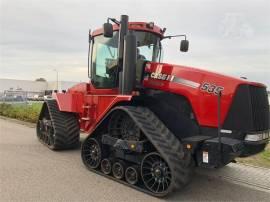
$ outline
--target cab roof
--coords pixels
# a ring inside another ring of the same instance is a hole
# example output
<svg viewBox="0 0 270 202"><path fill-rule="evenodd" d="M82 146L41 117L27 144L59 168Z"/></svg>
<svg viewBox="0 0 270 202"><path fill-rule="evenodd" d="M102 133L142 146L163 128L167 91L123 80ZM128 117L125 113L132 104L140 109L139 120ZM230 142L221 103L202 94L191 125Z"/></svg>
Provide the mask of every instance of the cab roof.
<svg viewBox="0 0 270 202"><path fill-rule="evenodd" d="M140 22L129 22L129 26L127 27L131 30L143 31L150 32L151 32L158 35L162 38L164 37L164 33L165 31L159 27L155 25L151 22L152 23ZM99 35L103 34L103 28L99 28L99 29L94 30L92 34L93 37ZM115 31L119 30L119 25L115 24L113 24L113 30Z"/></svg>

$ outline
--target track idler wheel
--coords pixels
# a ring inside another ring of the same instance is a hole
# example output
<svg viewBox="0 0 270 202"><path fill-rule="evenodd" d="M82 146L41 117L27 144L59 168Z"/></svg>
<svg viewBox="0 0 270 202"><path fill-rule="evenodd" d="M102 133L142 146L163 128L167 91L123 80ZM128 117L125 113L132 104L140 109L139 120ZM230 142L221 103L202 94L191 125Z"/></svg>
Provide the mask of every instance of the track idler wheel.
<svg viewBox="0 0 270 202"><path fill-rule="evenodd" d="M146 188L152 192L157 194L161 194L165 193L169 190L172 180L172 175L169 167L165 160L158 153L154 152L147 154L143 159L141 165L141 176L143 181Z"/></svg>
<svg viewBox="0 0 270 202"><path fill-rule="evenodd" d="M112 173L115 178L121 180L119 179L123 179L125 175L125 166L124 162L120 161L116 161L113 165L112 169Z"/></svg>
<svg viewBox="0 0 270 202"><path fill-rule="evenodd" d="M110 159L106 158L102 160L101 163L101 170L104 174L109 175L111 173L112 169L112 163Z"/></svg>
<svg viewBox="0 0 270 202"><path fill-rule="evenodd" d="M85 140L82 146L82 153L81 153L84 164L88 167L94 169L98 168L98 167L100 164L102 156L102 153L100 144L98 140L94 138L89 138Z"/></svg>
<svg viewBox="0 0 270 202"><path fill-rule="evenodd" d="M139 178L139 174L138 169L136 166L130 166L126 169L125 174L125 178L128 183L134 185L138 182Z"/></svg>
<svg viewBox="0 0 270 202"><path fill-rule="evenodd" d="M124 140L128 140L139 141L141 138L141 133L140 129L136 124L126 113L121 111L118 111L113 113L109 123L108 129L109 133L112 137L119 138Z"/></svg>

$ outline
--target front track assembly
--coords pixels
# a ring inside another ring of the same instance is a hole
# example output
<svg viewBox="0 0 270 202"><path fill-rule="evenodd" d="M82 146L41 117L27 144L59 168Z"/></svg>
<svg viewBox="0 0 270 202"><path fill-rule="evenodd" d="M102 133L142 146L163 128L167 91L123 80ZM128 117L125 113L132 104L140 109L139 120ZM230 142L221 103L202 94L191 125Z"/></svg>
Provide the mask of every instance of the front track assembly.
<svg viewBox="0 0 270 202"><path fill-rule="evenodd" d="M166 195L173 191L183 188L189 181L193 166L193 161L190 153L184 151L182 144L150 110L144 107L123 106L113 108L103 120L92 134L83 142L82 147L81 155L84 163L88 169L102 175L157 197L161 197Z"/></svg>

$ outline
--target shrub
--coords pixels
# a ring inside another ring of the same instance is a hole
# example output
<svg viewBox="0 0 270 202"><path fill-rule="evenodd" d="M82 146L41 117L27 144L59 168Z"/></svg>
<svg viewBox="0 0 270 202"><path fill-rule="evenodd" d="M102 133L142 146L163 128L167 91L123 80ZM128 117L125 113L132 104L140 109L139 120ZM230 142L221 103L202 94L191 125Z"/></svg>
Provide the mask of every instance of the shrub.
<svg viewBox="0 0 270 202"><path fill-rule="evenodd" d="M36 123L42 106L42 103L38 103L26 104L28 103L22 104L11 104L1 103L0 106L0 115L21 120Z"/></svg>

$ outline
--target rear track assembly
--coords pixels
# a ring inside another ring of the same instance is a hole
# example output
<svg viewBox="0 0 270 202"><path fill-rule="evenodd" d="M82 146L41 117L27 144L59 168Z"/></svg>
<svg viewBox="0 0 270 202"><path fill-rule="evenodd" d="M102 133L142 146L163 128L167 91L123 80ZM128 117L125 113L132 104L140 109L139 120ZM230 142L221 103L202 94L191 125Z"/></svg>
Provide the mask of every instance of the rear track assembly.
<svg viewBox="0 0 270 202"><path fill-rule="evenodd" d="M38 121L36 131L37 129L37 136L41 143L42 143L48 147L53 150L58 150L69 149L74 148L79 146L79 124L75 113L63 112L59 111L58 106L56 100L46 100L43 105L41 111Z"/></svg>

